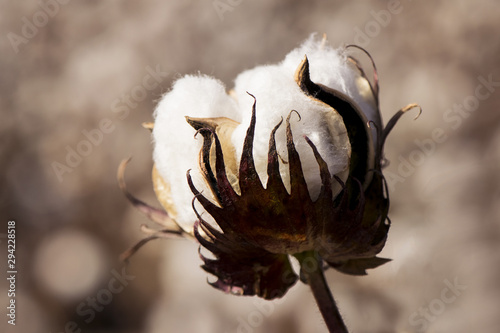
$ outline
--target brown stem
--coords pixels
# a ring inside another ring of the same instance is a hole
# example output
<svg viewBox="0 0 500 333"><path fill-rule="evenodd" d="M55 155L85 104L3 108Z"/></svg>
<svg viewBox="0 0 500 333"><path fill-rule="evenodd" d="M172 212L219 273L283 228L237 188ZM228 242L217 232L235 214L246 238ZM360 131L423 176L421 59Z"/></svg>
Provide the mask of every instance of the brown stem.
<svg viewBox="0 0 500 333"><path fill-rule="evenodd" d="M347 327L345 326L334 299L329 288L324 275L321 258L315 253L308 252L297 256L301 265L301 275L305 282L309 285L311 289L317 304L328 328L330 333L348 333Z"/></svg>

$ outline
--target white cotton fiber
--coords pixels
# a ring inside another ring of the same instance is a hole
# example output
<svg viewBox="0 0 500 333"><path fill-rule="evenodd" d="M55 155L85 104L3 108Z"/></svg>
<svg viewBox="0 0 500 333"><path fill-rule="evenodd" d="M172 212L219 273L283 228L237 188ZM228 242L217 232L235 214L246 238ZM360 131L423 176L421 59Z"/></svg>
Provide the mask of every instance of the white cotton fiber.
<svg viewBox="0 0 500 333"><path fill-rule="evenodd" d="M204 190L204 195L208 196L212 193L206 187L199 170L198 156L202 145L202 136L194 137L196 132L186 121L185 116L196 117L228 117L236 120L240 119L236 102L226 94L225 86L218 80L205 76L186 76L176 81L171 91L164 96L157 107L155 113L155 123L153 131L153 137L155 145L153 156L158 172L171 187L172 198L177 212L175 219L185 230L192 232L192 227L196 217L191 206L193 195L187 184L186 171L191 169L191 175L195 184L199 190Z"/></svg>
<svg viewBox="0 0 500 333"><path fill-rule="evenodd" d="M191 206L193 195L187 184L185 173L189 168L195 184L209 198L211 194L202 178L199 169L199 154L202 144L202 137L194 139L195 130L186 122L185 116L196 117L227 117L240 123L232 133L231 142L235 149L238 164L241 156L244 140L250 122L253 100L249 93L256 97L256 124L253 155L260 178L265 187L267 179L267 161L269 138L271 131L281 119L285 120L292 110L296 110L300 115L301 119L294 113L291 118L291 126L295 144L300 157L306 181L312 199L317 198L321 185L318 166L311 148L305 140L304 135L309 137L327 163L332 176L337 175L343 179L347 177L351 149L345 127L341 117L334 109L305 95L294 80L294 73L306 54L309 59L311 78L314 82L319 83L342 92L353 98L370 119L377 113L360 95L356 87L356 81L360 74L349 64L342 50L335 50L312 36L303 45L289 53L281 63L274 65L260 66L242 73L236 78L233 97L229 97L222 83L208 76L187 76L176 81L172 90L163 97L155 112L156 119L153 134L155 143L154 158L159 173L170 186L174 205L177 212L175 219L186 231L191 231L196 218ZM280 163L280 171L285 184L289 188L288 156L286 146L285 121L276 134L277 149L284 163ZM202 208L198 205L198 212L203 212Z"/></svg>

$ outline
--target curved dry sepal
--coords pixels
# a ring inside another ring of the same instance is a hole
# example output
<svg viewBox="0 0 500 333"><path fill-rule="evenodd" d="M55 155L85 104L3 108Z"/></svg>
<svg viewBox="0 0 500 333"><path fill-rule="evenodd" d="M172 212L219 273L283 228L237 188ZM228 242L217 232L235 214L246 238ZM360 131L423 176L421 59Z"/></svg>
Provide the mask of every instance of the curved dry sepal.
<svg viewBox="0 0 500 333"><path fill-rule="evenodd" d="M247 92L254 100L252 107L251 121L244 140L239 169L239 184L242 195L244 192L245 195L256 196L260 195L264 192L264 188L261 182L256 169L253 157L253 141L255 133L256 117L256 100L255 96Z"/></svg>
<svg viewBox="0 0 500 333"><path fill-rule="evenodd" d="M373 84L371 83L366 74L359 61L355 58L351 56L348 57L349 60L354 63L360 74L368 83L374 99L376 102L376 106L378 110L379 106L379 90L380 92L379 85L378 74L376 66L374 60L369 52L364 48L354 44L350 44L345 47L345 49L354 48L358 49L368 56L372 65L373 71Z"/></svg>
<svg viewBox="0 0 500 333"><path fill-rule="evenodd" d="M154 123L152 122L144 122L140 125L142 125L142 127L150 131L151 132L152 132L154 127Z"/></svg>
<svg viewBox="0 0 500 333"><path fill-rule="evenodd" d="M277 151L275 138L276 132L283 123L283 118L281 118L280 122L274 127L271 133L269 141L268 157L267 172L268 178L266 186L267 191L272 191L271 197L284 197L287 191L280 174L279 162L281 159Z"/></svg>
<svg viewBox="0 0 500 333"><path fill-rule="evenodd" d="M322 185L321 187L319 196L325 205L332 204L333 200L333 196L331 180L331 175L329 171L328 166L325 160L321 156L316 147L309 138L310 137L305 136L304 138L313 151L315 158L320 170L320 176ZM323 204L317 200L316 203L319 205Z"/></svg>
<svg viewBox="0 0 500 333"><path fill-rule="evenodd" d="M151 206L140 200L134 197L127 189L124 178L124 173L127 166L131 159L131 158L122 161L119 166L117 174L117 179L121 190L134 207L149 218L149 219L158 224L173 232L181 232L182 230L169 216L167 212Z"/></svg>
<svg viewBox="0 0 500 333"><path fill-rule="evenodd" d="M288 157L289 166L290 186L290 199L297 202L302 202L312 203L311 200L308 189L307 184L305 180L301 161L293 140L293 135L291 130L290 121L293 112L299 116L299 120L301 120L300 114L296 111L292 110L287 117L286 122L286 142Z"/></svg>
<svg viewBox="0 0 500 333"><path fill-rule="evenodd" d="M131 256L132 256L143 246L147 243L155 239L157 239L160 237L153 236L149 236L142 239L125 251L120 254L119 259L119 260L127 263Z"/></svg>
<svg viewBox="0 0 500 333"><path fill-rule="evenodd" d="M376 257L372 257L368 258L350 259L349 260L338 262L329 262L330 267L332 267L337 270L343 273L351 275L367 275L366 269L372 269L391 261L391 259Z"/></svg>
<svg viewBox="0 0 500 333"><path fill-rule="evenodd" d="M383 150L386 139L388 135L401 116L408 111L414 108L419 108L419 112L415 119L416 120L422 112L422 108L419 104L411 103L399 110L389 121L385 127L383 127L381 118L380 111L377 112L377 118L375 122L371 121L368 123L368 127L374 126L376 129L377 137L375 151L375 169L380 170L381 164L384 158L383 155ZM355 48L360 50L368 56L373 68L373 85L372 85L360 63L356 58L349 56L348 58L357 68L361 76L368 83L376 103L377 110L379 110L379 82L377 69L373 58L367 50L357 45L352 44L346 46L346 49Z"/></svg>
<svg viewBox="0 0 500 333"><path fill-rule="evenodd" d="M196 118L186 116L186 121L197 131L195 137L199 132L203 137L203 144L204 148L201 149L199 158L201 171L213 195L214 200L220 204L220 195L217 191L216 187L217 181L213 171L215 168L215 146L213 145L211 131L217 133L222 140L222 150L225 156L225 165L229 180L238 193L240 187L236 184L238 170L234 147L231 143L231 138L232 134L239 124L239 123L231 119L225 117L207 118ZM200 131L202 129L206 130ZM208 147L209 149L204 149Z"/></svg>
<svg viewBox="0 0 500 333"><path fill-rule="evenodd" d="M173 232L167 229L159 230L152 229L145 225L141 225L141 231L149 236L142 239L125 251L119 256L120 261L128 262L129 258L135 254L140 248L151 241L156 239L163 238L168 239L184 237L184 235L182 232L176 233L178 232Z"/></svg>
<svg viewBox="0 0 500 333"><path fill-rule="evenodd" d="M295 72L295 80L304 93L316 101L321 102L333 108L342 118L344 122L351 146L350 176L359 180L366 187L370 181L368 170L374 168L374 151L373 142L370 131L367 125L367 121L366 117L353 100L348 96L338 91L313 82L310 78L308 57L305 57Z"/></svg>
<svg viewBox="0 0 500 333"><path fill-rule="evenodd" d="M197 129L195 136L199 133L203 136L203 145L199 155L199 163L201 172L215 199L218 204L220 204L221 198L220 194L217 188L217 181L210 164L210 159L212 142L211 131L201 131L200 132L201 128L194 128ZM188 119L188 122L194 127L192 123Z"/></svg>
<svg viewBox="0 0 500 333"><path fill-rule="evenodd" d="M131 158L121 161L117 174L117 179L121 190L134 207L149 218L151 220L164 228L160 230L155 230L143 225L140 229L148 236L137 243L128 250L123 253L120 257L122 260L126 260L132 255L141 247L148 242L154 239L161 238L173 238L182 237L187 235L170 217L167 212L164 211L151 206L138 199L128 192L125 182L124 175L127 164L130 162Z"/></svg>
<svg viewBox="0 0 500 333"><path fill-rule="evenodd" d="M380 133L379 147L377 147L377 156L380 156L379 161L383 156L383 148L387 137L395 125L402 115L415 108L419 108L419 111L417 115L414 120L418 119L422 112L422 107L418 104L412 103L407 105L401 109L395 114L392 117Z"/></svg>

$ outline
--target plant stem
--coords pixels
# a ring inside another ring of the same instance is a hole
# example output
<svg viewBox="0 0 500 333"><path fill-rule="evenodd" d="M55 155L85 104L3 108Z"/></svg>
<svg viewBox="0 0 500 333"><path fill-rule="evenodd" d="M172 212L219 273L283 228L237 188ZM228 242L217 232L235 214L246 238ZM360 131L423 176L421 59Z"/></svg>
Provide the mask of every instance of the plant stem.
<svg viewBox="0 0 500 333"><path fill-rule="evenodd" d="M310 287L322 315L328 328L330 333L349 333L343 321L331 292L325 279L321 258L314 252L307 252L296 256L299 260L301 267L301 276Z"/></svg>

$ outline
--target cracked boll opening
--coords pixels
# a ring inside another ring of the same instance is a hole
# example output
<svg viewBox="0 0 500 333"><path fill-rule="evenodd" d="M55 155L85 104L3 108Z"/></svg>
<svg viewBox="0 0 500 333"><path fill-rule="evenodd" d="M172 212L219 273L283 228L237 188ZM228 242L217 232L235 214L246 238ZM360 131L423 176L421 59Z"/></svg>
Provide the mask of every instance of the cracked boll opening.
<svg viewBox="0 0 500 333"><path fill-rule="evenodd" d="M298 48L290 52L281 63L262 66L243 72L237 77L231 94L227 94L225 85L209 76L186 76L176 81L171 91L162 98L155 112L155 125L153 131L155 164L159 175L175 195L170 197L170 209L175 208L175 220L187 231L191 231L196 217L191 208L192 194L183 176L188 169L192 170L193 183L205 194L210 193L202 176L198 163L202 140L193 138L196 130L186 122L185 116L193 118L209 118L222 117L231 119L237 126L220 125L217 130L225 151L234 149L234 154L225 154L232 183L237 189L237 169L242 151L245 134L250 122L253 99L246 92L256 96L259 110L259 121L257 125L253 152L259 177L262 182L266 182L268 139L273 127L293 109L300 113L303 121L291 123L310 195L317 199L321 185L320 177L314 157L303 136L308 136L326 161L331 174L346 180L351 149L345 126L336 110L305 95L294 80L294 74L306 54L310 60L311 78L317 82L350 96L360 107L369 119L379 122L374 115L373 104L366 100L358 88L360 76L345 54L343 48L335 49L313 35ZM280 157L280 169L286 188L290 189L284 128L279 128L277 135L277 150ZM341 191L339 185L334 181L335 192ZM198 206L202 213L203 208Z"/></svg>

